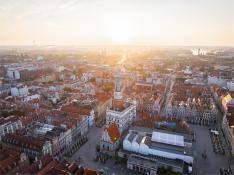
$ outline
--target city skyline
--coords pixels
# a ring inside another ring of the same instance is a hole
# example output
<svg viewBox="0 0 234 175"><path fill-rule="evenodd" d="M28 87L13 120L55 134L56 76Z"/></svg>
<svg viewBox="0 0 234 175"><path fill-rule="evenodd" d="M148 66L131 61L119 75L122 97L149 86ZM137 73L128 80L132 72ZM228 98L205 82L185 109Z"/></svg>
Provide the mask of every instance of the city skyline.
<svg viewBox="0 0 234 175"><path fill-rule="evenodd" d="M234 24L232 21L234 18L234 12L232 9L234 2L230 0L206 0L208 1L194 0L189 1L183 0L155 0L142 1L122 0L118 1L96 0L75 0L63 1L65 0L38 1L34 0L30 1L25 0L17 1L12 0L6 1L0 0L0 21L1 19L0 45L32 45L34 40L38 45L114 45L118 44L139 45L199 45L222 46L234 46Z"/></svg>
<svg viewBox="0 0 234 175"><path fill-rule="evenodd" d="M41 0L0 0L0 175L16 174L21 175L33 174L38 175L132 175L140 174L145 175L234 175L234 21L234 0Z"/></svg>

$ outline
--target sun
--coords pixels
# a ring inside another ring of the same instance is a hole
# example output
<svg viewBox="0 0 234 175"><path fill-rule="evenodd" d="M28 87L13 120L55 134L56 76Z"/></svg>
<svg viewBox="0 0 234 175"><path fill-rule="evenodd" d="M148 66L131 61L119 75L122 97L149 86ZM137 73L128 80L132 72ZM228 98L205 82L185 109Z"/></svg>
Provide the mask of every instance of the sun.
<svg viewBox="0 0 234 175"><path fill-rule="evenodd" d="M119 44L126 44L132 41L134 37L135 33L135 29L132 21L129 19L125 17L119 17L119 16L116 18L111 18L113 19L109 22L108 29L108 36L112 41L113 42Z"/></svg>

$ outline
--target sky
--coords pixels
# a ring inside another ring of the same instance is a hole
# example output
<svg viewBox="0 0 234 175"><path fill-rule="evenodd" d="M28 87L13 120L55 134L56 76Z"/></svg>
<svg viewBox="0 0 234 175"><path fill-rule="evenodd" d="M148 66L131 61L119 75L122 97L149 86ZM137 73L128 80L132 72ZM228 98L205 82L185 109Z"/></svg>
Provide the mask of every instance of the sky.
<svg viewBox="0 0 234 175"><path fill-rule="evenodd" d="M203 45L234 46L234 0L0 0L0 45L32 45L34 40L37 45L100 45L123 44L146 45Z"/></svg>

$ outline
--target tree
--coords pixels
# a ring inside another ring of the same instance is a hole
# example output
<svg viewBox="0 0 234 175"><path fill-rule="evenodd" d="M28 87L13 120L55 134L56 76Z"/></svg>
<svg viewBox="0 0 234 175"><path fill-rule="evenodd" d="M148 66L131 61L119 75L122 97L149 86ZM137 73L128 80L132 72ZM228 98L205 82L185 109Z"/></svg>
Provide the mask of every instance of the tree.
<svg viewBox="0 0 234 175"><path fill-rule="evenodd" d="M100 145L98 143L96 146L96 152L98 152L99 154L100 150Z"/></svg>
<svg viewBox="0 0 234 175"><path fill-rule="evenodd" d="M96 78L92 77L89 81L92 83L96 82Z"/></svg>
<svg viewBox="0 0 234 175"><path fill-rule="evenodd" d="M72 89L68 87L66 87L65 86L64 91L68 92L72 92Z"/></svg>
<svg viewBox="0 0 234 175"><path fill-rule="evenodd" d="M112 89L112 85L109 84L105 84L103 88L103 89L106 93L110 93L110 92Z"/></svg>

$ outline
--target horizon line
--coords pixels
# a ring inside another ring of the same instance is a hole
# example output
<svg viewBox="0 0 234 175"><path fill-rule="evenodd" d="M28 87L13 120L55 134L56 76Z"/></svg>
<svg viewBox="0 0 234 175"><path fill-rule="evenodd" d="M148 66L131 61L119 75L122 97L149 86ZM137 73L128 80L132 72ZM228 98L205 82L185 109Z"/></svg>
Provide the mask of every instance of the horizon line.
<svg viewBox="0 0 234 175"><path fill-rule="evenodd" d="M36 47L51 46L58 47L56 46L63 47L70 47L68 46L77 47L112 47L138 47L136 46L141 47L233 47L234 49L234 45L215 45L210 44L206 45L202 44L187 45L183 45L177 44L179 45L160 44L162 45L154 44L156 45L152 44L38 44L34 45L30 44L7 44L1 45L0 43L0 47Z"/></svg>

